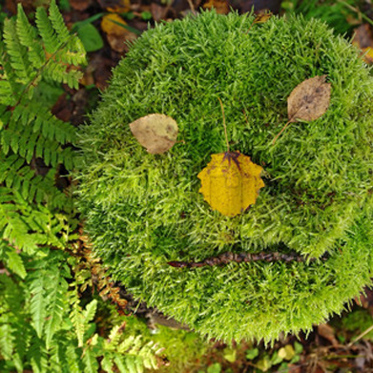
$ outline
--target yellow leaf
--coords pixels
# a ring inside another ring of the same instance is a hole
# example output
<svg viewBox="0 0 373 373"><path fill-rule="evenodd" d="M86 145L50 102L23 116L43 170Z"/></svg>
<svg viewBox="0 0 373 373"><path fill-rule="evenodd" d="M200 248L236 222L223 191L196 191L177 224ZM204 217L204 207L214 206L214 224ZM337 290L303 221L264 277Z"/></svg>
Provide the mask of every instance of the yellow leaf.
<svg viewBox="0 0 373 373"><path fill-rule="evenodd" d="M260 188L265 186L260 176L262 167L253 163L249 157L238 152L230 152L215 154L211 154L211 162L197 175L201 180L202 185L199 192L203 194L205 200L209 203L213 210L217 210L223 215L232 217L245 211L251 205L255 204Z"/></svg>
<svg viewBox="0 0 373 373"><path fill-rule="evenodd" d="M292 345L288 344L284 347L280 348L278 352L278 356L285 360L286 360L290 361L295 355L295 351Z"/></svg>
<svg viewBox="0 0 373 373"><path fill-rule="evenodd" d="M107 34L107 38L110 45L112 49L120 53L128 49L125 42L136 40L137 35L125 28L127 24L118 14L108 14L102 18L101 25L102 30Z"/></svg>
<svg viewBox="0 0 373 373"><path fill-rule="evenodd" d="M101 27L103 31L107 34L112 34L121 35L125 34L127 30L123 27L118 24L120 24L124 26L128 24L117 14L108 14L103 17L101 23Z"/></svg>

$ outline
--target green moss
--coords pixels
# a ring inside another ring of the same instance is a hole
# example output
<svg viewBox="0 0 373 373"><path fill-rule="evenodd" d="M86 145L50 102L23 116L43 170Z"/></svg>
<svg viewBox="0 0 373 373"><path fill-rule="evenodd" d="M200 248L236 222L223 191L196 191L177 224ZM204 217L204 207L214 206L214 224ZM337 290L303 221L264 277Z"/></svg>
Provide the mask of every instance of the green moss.
<svg viewBox="0 0 373 373"><path fill-rule="evenodd" d="M206 11L199 16L160 25L144 33L115 70L111 84L81 135L82 154L80 204L95 251L111 269L112 273L137 297L204 334L221 339L262 338L273 341L282 332L309 331L313 324L325 321L332 312L341 312L344 304L368 284L373 269L371 223L370 217L372 178L372 134L371 119L373 84L368 71L358 57L354 48L319 21L299 18L283 19L273 18L263 25L252 25L253 18L232 13L226 17ZM218 97L223 101L232 150L239 150L265 169L265 188L261 189L257 203L241 216L229 218L211 210L199 192L200 182L196 175L210 161L210 154L226 151L222 118ZM332 86L331 106L323 117L309 123L293 123L273 146L271 142L287 121L287 98L296 85L309 77L327 74ZM170 267L167 262L171 260L199 261L226 251L295 251L304 255L318 257L328 251L330 257L326 262L294 263L233 263L223 267L207 267L190 270ZM174 118L180 126L179 142L164 155L149 155L132 136L128 123L149 113L164 113Z"/></svg>

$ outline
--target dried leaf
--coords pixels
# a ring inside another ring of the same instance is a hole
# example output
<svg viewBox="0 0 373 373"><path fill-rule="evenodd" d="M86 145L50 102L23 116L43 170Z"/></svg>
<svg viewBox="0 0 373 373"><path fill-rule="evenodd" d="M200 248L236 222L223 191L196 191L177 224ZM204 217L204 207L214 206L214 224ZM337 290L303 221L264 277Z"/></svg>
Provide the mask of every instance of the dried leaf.
<svg viewBox="0 0 373 373"><path fill-rule="evenodd" d="M125 13L129 11L130 9L130 0L98 0L98 1L102 8L114 13Z"/></svg>
<svg viewBox="0 0 373 373"><path fill-rule="evenodd" d="M356 46L362 50L363 54L363 58L366 63L371 64L373 63L373 34L369 24L362 24L362 25L358 27L355 31L354 38L353 36L352 44Z"/></svg>
<svg viewBox="0 0 373 373"><path fill-rule="evenodd" d="M329 341L332 345L336 347L339 346L339 342L337 340L335 336L335 332L333 328L327 324L321 324L317 326L318 334Z"/></svg>
<svg viewBox="0 0 373 373"><path fill-rule="evenodd" d="M318 76L308 79L297 85L288 98L288 115L289 123L294 122L298 120L311 121L316 119L323 115L327 111L330 102L331 84L325 82L326 75Z"/></svg>
<svg viewBox="0 0 373 373"><path fill-rule="evenodd" d="M211 162L197 175L201 180L202 185L199 192L203 194L205 200L209 203L213 210L217 210L224 215L232 217L245 211L250 205L255 204L258 194L260 188L264 187L264 183L260 177L262 167L253 163L249 157L238 152L225 152L227 153L211 154Z"/></svg>
<svg viewBox="0 0 373 373"><path fill-rule="evenodd" d="M87 9L92 3L92 0L70 0L69 2L72 8L79 11L83 11Z"/></svg>
<svg viewBox="0 0 373 373"><path fill-rule="evenodd" d="M204 9L210 9L214 8L218 14L228 14L229 12L229 5L227 0L208 0L203 6Z"/></svg>
<svg viewBox="0 0 373 373"><path fill-rule="evenodd" d="M258 14L254 20L253 24L261 24L266 22L272 17L272 13L267 11Z"/></svg>
<svg viewBox="0 0 373 373"><path fill-rule="evenodd" d="M127 50L127 45L124 43L127 41L134 41L138 36L124 27L128 24L117 14L108 14L102 18L101 27L103 31L107 34L107 38L110 45L112 49L116 51L121 53Z"/></svg>
<svg viewBox="0 0 373 373"><path fill-rule="evenodd" d="M151 114L138 119L130 124L130 128L133 134L142 146L146 148L149 153L154 154L160 154L167 151L175 144L178 133L178 126L175 120L168 116L161 114Z"/></svg>

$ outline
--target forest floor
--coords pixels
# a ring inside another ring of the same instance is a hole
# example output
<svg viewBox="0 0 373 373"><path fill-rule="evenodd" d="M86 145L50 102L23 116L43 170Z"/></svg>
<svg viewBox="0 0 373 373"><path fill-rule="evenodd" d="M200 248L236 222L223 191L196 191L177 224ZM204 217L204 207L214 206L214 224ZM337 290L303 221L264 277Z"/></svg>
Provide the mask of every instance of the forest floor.
<svg viewBox="0 0 373 373"><path fill-rule="evenodd" d="M355 35L353 42L366 53L365 58L369 64L372 60L369 47L373 46L372 23L373 8L370 1L317 1L243 0L161 0L157 1L143 0L60 0L59 5L67 25L78 33L88 52L88 63L79 90L73 90L65 86L56 92L56 102L52 111L58 118L78 126L86 120L86 115L97 105L100 91L104 91L110 79L111 71L126 54L128 47L125 43L133 41L146 29L161 21L170 22L174 19L183 17L191 12L214 7L218 13L225 14L235 9L241 13L251 11L253 6L256 13L270 12L274 14L295 13L304 13L306 17L322 15L331 17L324 20L334 26L333 21L338 22L335 26L336 30L344 31L348 39ZM309 336L287 337L269 347L259 344L240 343L234 342L232 347L215 341L210 341L200 349L201 354L185 352L183 345L174 351L176 366L167 361L162 361L160 371L165 372L231 373L264 372L341 372L373 372L373 291L366 289L365 294L345 308L353 310L332 318L328 324L316 326ZM1 10L0 18L16 14L17 2L22 3L28 15L32 16L36 6L47 5L49 0L5 0ZM194 335L188 338L188 331L182 331L184 339L196 344ZM188 355L188 362L181 363L177 358L178 353ZM142 310L144 316L150 313ZM321 6L328 6L323 11Z"/></svg>

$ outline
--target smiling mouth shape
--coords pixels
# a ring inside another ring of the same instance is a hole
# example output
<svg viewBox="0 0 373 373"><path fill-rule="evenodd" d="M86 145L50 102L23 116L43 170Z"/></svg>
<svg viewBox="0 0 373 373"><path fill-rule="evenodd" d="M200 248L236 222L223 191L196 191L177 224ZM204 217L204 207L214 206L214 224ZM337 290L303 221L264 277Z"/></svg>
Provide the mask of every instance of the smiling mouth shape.
<svg viewBox="0 0 373 373"><path fill-rule="evenodd" d="M166 263L171 266L177 268L196 268L208 266L225 265L231 262L241 263L244 262L255 262L259 261L270 262L274 262L281 261L286 263L295 262L314 262L318 260L325 261L328 259L328 254L323 255L321 258L311 258L307 259L297 253L293 251L289 253L273 252L248 253L246 252L232 253L234 252L226 252L214 257L209 257L202 261L197 262L175 261L170 261Z"/></svg>

